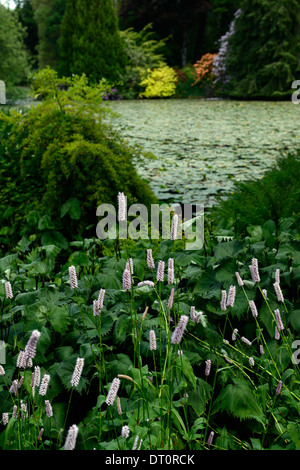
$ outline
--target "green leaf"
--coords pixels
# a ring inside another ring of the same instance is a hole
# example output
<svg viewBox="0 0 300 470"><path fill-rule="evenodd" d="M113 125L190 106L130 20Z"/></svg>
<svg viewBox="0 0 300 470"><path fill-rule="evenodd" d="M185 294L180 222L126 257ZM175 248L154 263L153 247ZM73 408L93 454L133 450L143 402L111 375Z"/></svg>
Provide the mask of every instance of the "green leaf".
<svg viewBox="0 0 300 470"><path fill-rule="evenodd" d="M272 248L275 248L277 243L276 236L276 225L274 221L272 220L268 220L262 227L262 233L263 237L266 241L268 246Z"/></svg>
<svg viewBox="0 0 300 470"><path fill-rule="evenodd" d="M220 393L217 398L213 409L213 413L220 411L226 412L241 420L252 418L262 422L264 416L254 391L251 390L247 382L241 379L234 379L234 383L226 386Z"/></svg>
<svg viewBox="0 0 300 470"><path fill-rule="evenodd" d="M216 347L219 345L223 344L223 340L221 336L220 336L218 332L211 328L206 328L205 331L205 333L209 342L209 343L212 347Z"/></svg>
<svg viewBox="0 0 300 470"><path fill-rule="evenodd" d="M66 239L60 232L52 230L46 230L42 235L41 239L42 245L54 245L61 249L67 249L68 247L68 243Z"/></svg>
<svg viewBox="0 0 300 470"><path fill-rule="evenodd" d="M119 277L116 276L115 272L111 271L110 273L101 273L97 275L97 280L99 284L100 285L105 289L114 289L118 290L122 289L122 283Z"/></svg>
<svg viewBox="0 0 300 470"><path fill-rule="evenodd" d="M288 430L291 438L294 443L295 443L296 449L300 450L300 427L299 423L289 423L288 426Z"/></svg>
<svg viewBox="0 0 300 470"><path fill-rule="evenodd" d="M34 211L31 211L27 214L26 219L27 224L31 226L31 227L35 226L33 227L37 226L39 219L39 214L36 210L32 210Z"/></svg>
<svg viewBox="0 0 300 470"><path fill-rule="evenodd" d="M52 305L49 312L49 320L54 330L55 331L61 334L66 333L64 332L68 329L69 321L69 317L67 309L63 307L55 306L57 305Z"/></svg>
<svg viewBox="0 0 300 470"><path fill-rule="evenodd" d="M189 402L196 413L200 416L205 412L206 406L209 400L211 395L212 389L211 385L209 384L205 381L203 379L197 378L197 386L195 390L193 390L189 391Z"/></svg>
<svg viewBox="0 0 300 470"><path fill-rule="evenodd" d="M114 331L113 336L114 334L114 338L117 343L121 343L125 342L126 337L128 333L128 330L129 318L128 314L122 314L117 320L115 324Z"/></svg>
<svg viewBox="0 0 300 470"><path fill-rule="evenodd" d="M39 296L39 291L35 291L33 292L29 292L21 293L16 296L15 300L18 305L31 305L34 303L35 303Z"/></svg>
<svg viewBox="0 0 300 470"><path fill-rule="evenodd" d="M38 222L38 228L40 231L48 229L50 230L54 229L54 225L49 215L45 215L41 217Z"/></svg>
<svg viewBox="0 0 300 470"><path fill-rule="evenodd" d="M44 251L45 251L47 259L48 258L54 259L57 257L61 250L60 248L54 245L47 245L40 248Z"/></svg>
<svg viewBox="0 0 300 470"><path fill-rule="evenodd" d="M36 361L38 363L42 363L46 361L47 359L47 352L51 345L51 332L46 326L42 326L40 329L41 334L38 340L37 346Z"/></svg>
<svg viewBox="0 0 300 470"><path fill-rule="evenodd" d="M300 331L300 310L298 309L299 310L294 310L290 315L290 321L292 326L296 331L298 334Z"/></svg>
<svg viewBox="0 0 300 470"><path fill-rule="evenodd" d="M10 254L12 255L8 255L0 259L0 272L3 272L9 268L15 268L16 266L16 261L18 257L18 254Z"/></svg>
<svg viewBox="0 0 300 470"><path fill-rule="evenodd" d="M72 253L68 260L70 264L74 265L75 266L87 266L91 265L91 262L87 254L83 252L79 251L75 251L77 252Z"/></svg>
<svg viewBox="0 0 300 470"><path fill-rule="evenodd" d="M188 441L189 438L186 427L180 415L176 409L172 408L172 410L171 411L174 416L173 417L173 421L177 428Z"/></svg>
<svg viewBox="0 0 300 470"><path fill-rule="evenodd" d="M252 244L253 243L260 242L263 238L263 231L261 226L250 226L246 228L249 234L250 234Z"/></svg>
<svg viewBox="0 0 300 470"><path fill-rule="evenodd" d="M216 247L214 251L214 256L218 259L216 260L220 260L227 257L231 258L236 256L241 250L242 249L242 245L236 240L231 240L231 241L219 243Z"/></svg>
<svg viewBox="0 0 300 470"><path fill-rule="evenodd" d="M191 264L191 262L197 263L200 267L203 263L203 257L196 253L192 253L180 252L175 254L175 262L176 266L186 267L187 266Z"/></svg>
<svg viewBox="0 0 300 470"><path fill-rule="evenodd" d="M216 279L216 274L211 266L207 268L207 271L203 271L201 275L199 280L197 282L193 291L193 294L200 294L202 297L207 298L211 298L215 296L218 296L220 291L221 285Z"/></svg>
<svg viewBox="0 0 300 470"><path fill-rule="evenodd" d="M262 444L261 443L259 439L254 438L250 438L251 443L253 450L263 450Z"/></svg>
<svg viewBox="0 0 300 470"><path fill-rule="evenodd" d="M73 348L70 346L62 346L57 348L56 348L55 352L57 355L60 361L64 361L70 358L70 357L73 353Z"/></svg>
<svg viewBox="0 0 300 470"><path fill-rule="evenodd" d="M69 214L70 218L74 220L79 220L81 215L80 201L76 198L70 198L62 205L61 210L61 218L62 218L67 214Z"/></svg>
<svg viewBox="0 0 300 470"><path fill-rule="evenodd" d="M220 282L222 282L226 281L231 282L235 281L236 261L235 259L227 259L219 265L216 269L216 280Z"/></svg>
<svg viewBox="0 0 300 470"><path fill-rule="evenodd" d="M8 423L4 432L3 433L3 450L10 449L9 444L15 439L11 436L14 435L17 428L17 425L18 421L16 418L12 417L11 417ZM1 442L2 440L2 434L1 436Z"/></svg>
<svg viewBox="0 0 300 470"><path fill-rule="evenodd" d="M133 367L133 364L130 358L126 354L120 353L116 355L117 359L113 361L112 360L109 367L113 369L114 375L121 374L128 375L128 371Z"/></svg>
<svg viewBox="0 0 300 470"><path fill-rule="evenodd" d="M195 390L196 388L196 378L194 374L194 372L189 360L188 359L185 355L182 355L176 358L176 364L178 368L178 369L182 370L183 374L192 385Z"/></svg>

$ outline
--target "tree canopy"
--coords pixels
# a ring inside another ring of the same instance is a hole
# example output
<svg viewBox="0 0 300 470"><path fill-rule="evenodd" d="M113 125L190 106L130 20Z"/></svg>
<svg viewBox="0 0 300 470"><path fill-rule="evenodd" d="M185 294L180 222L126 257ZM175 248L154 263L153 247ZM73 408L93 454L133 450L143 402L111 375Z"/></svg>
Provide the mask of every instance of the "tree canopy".
<svg viewBox="0 0 300 470"><path fill-rule="evenodd" d="M273 97L286 97L290 94L292 82L298 78L300 71L300 12L298 0L245 0L240 8L242 12L235 24L235 32L229 39L228 57L226 62L228 75L230 76L230 95L244 98Z"/></svg>
<svg viewBox="0 0 300 470"><path fill-rule="evenodd" d="M170 65L184 65L188 62L193 62L199 58L199 47L203 38L205 23L205 14L212 6L208 0L178 0L175 2L172 0L123 0L121 3L119 13L121 21L121 25L126 28L131 26L139 30L149 23L153 24L154 29L158 34L160 38L171 37L166 52Z"/></svg>
<svg viewBox="0 0 300 470"><path fill-rule="evenodd" d="M16 13L9 10L0 4L0 79L5 81L7 87L22 83L27 77L30 71L29 62L29 56L24 43L24 40L26 32L19 21Z"/></svg>
<svg viewBox="0 0 300 470"><path fill-rule="evenodd" d="M119 33L117 13L112 0L91 0L87 2L84 0L67 0L66 8L61 27L60 48L60 71L65 75L85 73L89 77L91 81L97 81L103 77L111 81L119 80L121 76L120 74L126 64L126 56L124 52L124 46Z"/></svg>

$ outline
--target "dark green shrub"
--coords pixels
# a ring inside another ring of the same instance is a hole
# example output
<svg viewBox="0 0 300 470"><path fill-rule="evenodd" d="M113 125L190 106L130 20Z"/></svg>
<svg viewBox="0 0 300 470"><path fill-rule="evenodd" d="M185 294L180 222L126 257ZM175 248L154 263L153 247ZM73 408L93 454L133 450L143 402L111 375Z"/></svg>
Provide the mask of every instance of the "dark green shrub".
<svg viewBox="0 0 300 470"><path fill-rule="evenodd" d="M24 114L13 112L9 115L1 114L1 149L0 198L2 230L7 227L2 235L7 237L11 243L20 239L20 234L28 233L23 227L34 218L33 227L42 227L48 230L57 230L68 239L84 232L86 236L94 236L97 223L96 212L98 205L105 202L116 205L118 191L125 192L128 197L128 204L136 201L150 204L155 198L148 186L137 174L131 160L133 149L129 149L120 139L103 121L107 111L101 101L101 97L104 91L104 85L89 87L85 76L68 79L69 89L63 92L57 87L58 81L57 74L50 69L45 69L35 77L35 90L44 97L43 101ZM43 215L43 222L36 224ZM90 232L84 231L90 225Z"/></svg>
<svg viewBox="0 0 300 470"><path fill-rule="evenodd" d="M273 220L278 225L278 219L293 216L299 216L300 212L300 190L299 186L300 172L300 153L296 155L291 154L286 157L280 157L277 162L276 166L271 170L266 172L263 179L257 179L243 183L236 183L236 191L225 200L219 200L219 204L213 208L212 212L214 217L218 224L224 228L228 228L234 226L236 234L244 236L247 232L247 227L251 225L262 225L269 220Z"/></svg>
<svg viewBox="0 0 300 470"><path fill-rule="evenodd" d="M192 65L188 65L180 69L176 69L177 76L178 78L176 88L176 97L181 98L188 98L199 97L204 95L203 91L198 87L200 86L195 85L196 80L196 76L195 69Z"/></svg>

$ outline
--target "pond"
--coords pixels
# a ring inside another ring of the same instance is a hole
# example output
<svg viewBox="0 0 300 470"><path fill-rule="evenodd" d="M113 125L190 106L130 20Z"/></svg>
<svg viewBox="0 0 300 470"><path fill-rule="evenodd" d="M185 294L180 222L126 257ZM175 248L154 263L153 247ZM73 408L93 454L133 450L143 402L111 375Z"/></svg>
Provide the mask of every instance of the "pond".
<svg viewBox="0 0 300 470"><path fill-rule="evenodd" d="M146 159L134 161L139 174L146 179L161 202L199 203L209 207L214 204L216 195L223 195L234 190L234 182L248 180L252 178L262 178L266 170L275 164L277 157L299 148L300 138L299 117L300 107L288 101L283 102L212 100L185 100L162 99L158 100L135 100L113 101L107 103L120 117L112 120L113 126L130 145L138 144L145 150L153 153L157 159Z"/></svg>

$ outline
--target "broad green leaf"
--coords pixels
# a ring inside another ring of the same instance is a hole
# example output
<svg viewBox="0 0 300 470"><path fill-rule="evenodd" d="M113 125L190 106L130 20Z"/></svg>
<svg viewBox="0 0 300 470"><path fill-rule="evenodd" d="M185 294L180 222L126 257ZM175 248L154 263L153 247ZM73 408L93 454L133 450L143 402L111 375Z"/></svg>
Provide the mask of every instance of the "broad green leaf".
<svg viewBox="0 0 300 470"><path fill-rule="evenodd" d="M251 443L253 450L263 450L262 444L260 440L256 438L250 438Z"/></svg>
<svg viewBox="0 0 300 470"><path fill-rule="evenodd" d="M241 251L242 247L242 245L236 240L231 240L231 241L219 243L216 247L214 251L214 255L218 261L219 260L220 260L227 257L231 258L235 256Z"/></svg>
<svg viewBox="0 0 300 470"><path fill-rule="evenodd" d="M290 320L292 327L296 330L299 335L300 331L300 311L299 309L291 312L290 316Z"/></svg>
<svg viewBox="0 0 300 470"><path fill-rule="evenodd" d="M114 334L114 338L117 343L123 343L125 340L128 333L129 322L129 318L131 318L126 314L122 314L117 320L115 324L114 331L113 336Z"/></svg>
<svg viewBox="0 0 300 470"><path fill-rule="evenodd" d="M42 235L41 240L42 244L45 245L54 245L61 249L67 249L68 247L68 243L66 239L60 232L53 230L45 230Z"/></svg>
<svg viewBox="0 0 300 470"><path fill-rule="evenodd" d="M28 213L26 217L26 221L31 227L33 226L37 226L39 219L39 213L35 210L33 210Z"/></svg>
<svg viewBox="0 0 300 470"><path fill-rule="evenodd" d="M70 357L73 353L73 348L70 346L61 346L57 348L56 348L55 352L57 356L60 361L64 361L70 358Z"/></svg>
<svg viewBox="0 0 300 470"><path fill-rule="evenodd" d="M246 228L248 229L247 230L250 235L252 243L259 242L263 239L263 231L261 226L250 226Z"/></svg>
<svg viewBox="0 0 300 470"><path fill-rule="evenodd" d="M105 289L114 289L118 290L122 289L122 285L121 278L117 277L115 273L112 271L109 273L101 273L97 275L97 280L100 286Z"/></svg>
<svg viewBox="0 0 300 470"><path fill-rule="evenodd" d="M222 282L227 281L231 283L235 283L236 279L235 275L236 269L236 260L234 259L227 259L219 265L216 269L216 280L220 282Z"/></svg>
<svg viewBox="0 0 300 470"><path fill-rule="evenodd" d="M15 300L18 305L31 305L34 303L35 303L39 296L39 291L35 291L33 292L21 293L16 296Z"/></svg>
<svg viewBox="0 0 300 470"><path fill-rule="evenodd" d="M52 230L54 229L54 225L49 215L45 215L41 217L38 222L38 228L40 231L45 230L47 229Z"/></svg>
<svg viewBox="0 0 300 470"><path fill-rule="evenodd" d="M75 251L77 252L72 253L68 260L71 265L80 266L87 266L91 265L91 262L87 254L83 252L79 251Z"/></svg>
<svg viewBox="0 0 300 470"><path fill-rule="evenodd" d="M213 414L222 411L226 412L241 420L252 418L262 422L264 416L254 391L250 389L248 383L241 379L234 379L233 383L226 386L220 393L216 399L213 409Z"/></svg>
<svg viewBox="0 0 300 470"><path fill-rule="evenodd" d="M69 214L71 219L78 220L80 219L81 214L80 201L76 198L70 198L62 205L61 210L61 218L62 218L67 214Z"/></svg>
<svg viewBox="0 0 300 470"><path fill-rule="evenodd" d="M205 412L206 406L209 400L211 395L212 389L211 385L209 384L205 381L203 379L197 378L197 385L195 390L190 390L189 393L189 402L198 416L200 416Z"/></svg>
<svg viewBox="0 0 300 470"><path fill-rule="evenodd" d="M49 320L54 330L55 331L61 334L62 334L68 329L69 321L69 315L67 310L65 307L55 306L57 305L52 305L49 312L48 317L49 315Z"/></svg>
<svg viewBox="0 0 300 470"><path fill-rule="evenodd" d="M220 291L221 285L216 279L216 274L211 266L206 270L208 271L203 271L201 275L199 280L197 282L193 291L193 294L198 294L205 298L211 298L215 296L218 296Z"/></svg>
<svg viewBox="0 0 300 470"><path fill-rule="evenodd" d="M18 257L18 254L10 254L0 259L0 272L4 272L5 271L9 268L13 268L13 270L16 266L16 261Z"/></svg>
<svg viewBox="0 0 300 470"><path fill-rule="evenodd" d="M288 426L288 431L292 440L295 444L297 450L300 450L300 427L299 423L295 423L295 422L293 423L289 423Z"/></svg>
<svg viewBox="0 0 300 470"><path fill-rule="evenodd" d="M180 355L180 356L176 358L177 371L181 369L181 370L184 375L192 385L195 390L196 388L196 378L194 374L194 372L189 360L188 359L185 355Z"/></svg>
<svg viewBox="0 0 300 470"><path fill-rule="evenodd" d="M60 248L54 245L45 245L47 246L42 246L41 249L46 252L46 257L53 258L55 259L60 252L61 251Z"/></svg>

